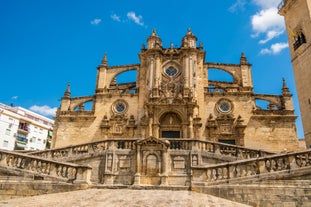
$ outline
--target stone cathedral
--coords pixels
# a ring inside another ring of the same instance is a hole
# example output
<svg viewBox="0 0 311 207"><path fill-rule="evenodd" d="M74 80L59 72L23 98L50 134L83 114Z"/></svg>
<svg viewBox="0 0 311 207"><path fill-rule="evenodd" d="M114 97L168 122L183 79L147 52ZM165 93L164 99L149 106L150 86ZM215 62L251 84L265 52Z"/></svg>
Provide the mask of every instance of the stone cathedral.
<svg viewBox="0 0 311 207"><path fill-rule="evenodd" d="M148 138L165 140L174 138L183 139L194 139L231 144L245 147L273 152L292 151L298 149L298 142L296 130L294 110L291 95L285 81L280 86L280 95L260 94L254 93L252 81L251 65L247 60L246 56L242 53L238 64L206 62L206 54L203 48L203 44L197 42L197 38L189 28L182 40L180 47L176 47L171 44L169 48L163 48L161 39L154 30L147 40L147 46L143 45L139 57L140 63L117 66L109 66L106 55L103 58L101 63L97 68L97 73L95 94L81 97L71 97L69 83L62 99L61 104L57 112L53 143L54 148L108 139L115 139L136 138L141 139ZM209 80L208 70L219 70L227 73L232 77L232 81L221 81ZM116 77L120 74L132 70L136 70L136 82L118 83ZM266 108L256 105L257 100L263 100L268 103ZM83 106L87 103L92 105L90 110Z"/></svg>

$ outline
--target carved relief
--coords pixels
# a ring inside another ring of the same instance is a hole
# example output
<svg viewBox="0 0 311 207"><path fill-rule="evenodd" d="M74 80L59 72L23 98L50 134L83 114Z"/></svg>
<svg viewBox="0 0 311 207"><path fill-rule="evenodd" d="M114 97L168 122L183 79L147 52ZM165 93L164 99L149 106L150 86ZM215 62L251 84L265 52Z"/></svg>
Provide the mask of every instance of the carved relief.
<svg viewBox="0 0 311 207"><path fill-rule="evenodd" d="M181 156L176 156L178 157L173 158L173 168L178 169L185 169L186 165L185 160L185 158Z"/></svg>

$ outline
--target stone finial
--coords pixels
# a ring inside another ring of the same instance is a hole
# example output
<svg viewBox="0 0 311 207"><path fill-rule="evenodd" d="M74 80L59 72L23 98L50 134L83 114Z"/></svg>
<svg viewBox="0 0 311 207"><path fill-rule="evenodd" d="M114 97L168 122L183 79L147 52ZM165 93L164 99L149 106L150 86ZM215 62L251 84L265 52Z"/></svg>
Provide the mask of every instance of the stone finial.
<svg viewBox="0 0 311 207"><path fill-rule="evenodd" d="M282 93L283 97L285 95L290 95L290 93L289 88L288 88L286 83L285 78L282 78L282 83L283 81L282 88Z"/></svg>
<svg viewBox="0 0 311 207"><path fill-rule="evenodd" d="M107 66L107 58L106 53L105 53L101 63L101 65L106 66Z"/></svg>
<svg viewBox="0 0 311 207"><path fill-rule="evenodd" d="M153 28L151 36L157 36L156 31L156 30L157 29Z"/></svg>
<svg viewBox="0 0 311 207"><path fill-rule="evenodd" d="M244 52L242 52L241 55L240 60L240 64L248 64L247 59L245 56Z"/></svg>
<svg viewBox="0 0 311 207"><path fill-rule="evenodd" d="M149 49L158 48L162 48L162 40L158 36L156 32L156 29L153 29L152 34L147 38L148 48Z"/></svg>
<svg viewBox="0 0 311 207"><path fill-rule="evenodd" d="M190 26L187 30L189 35L190 34L192 33L191 30Z"/></svg>
<svg viewBox="0 0 311 207"><path fill-rule="evenodd" d="M70 89L70 82L68 82L67 87L64 93L64 98L70 98L71 94Z"/></svg>

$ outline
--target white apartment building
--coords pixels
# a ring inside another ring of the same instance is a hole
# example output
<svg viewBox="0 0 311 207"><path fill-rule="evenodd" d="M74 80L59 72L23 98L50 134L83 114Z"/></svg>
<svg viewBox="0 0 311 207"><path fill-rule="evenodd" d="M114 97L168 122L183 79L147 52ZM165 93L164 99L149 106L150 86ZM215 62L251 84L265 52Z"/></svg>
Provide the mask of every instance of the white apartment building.
<svg viewBox="0 0 311 207"><path fill-rule="evenodd" d="M53 120L28 110L21 107L16 107L10 106L0 103L0 149L11 150L43 150L47 148L50 148L54 121Z"/></svg>

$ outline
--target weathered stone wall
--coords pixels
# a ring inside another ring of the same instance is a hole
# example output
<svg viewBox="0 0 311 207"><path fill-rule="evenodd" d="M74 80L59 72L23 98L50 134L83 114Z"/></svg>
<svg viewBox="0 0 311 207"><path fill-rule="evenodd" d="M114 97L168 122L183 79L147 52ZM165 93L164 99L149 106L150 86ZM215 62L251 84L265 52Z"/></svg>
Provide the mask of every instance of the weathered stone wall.
<svg viewBox="0 0 311 207"><path fill-rule="evenodd" d="M0 194L0 200L5 200L24 197L40 195L47 194L65 192L66 192L85 189L89 188L87 184L71 184L56 182L43 181L43 180L36 181L32 180L33 181L26 180L26 181L22 178L14 177L16 178L9 180L11 181L5 180L3 180L3 176L0 181L0 187L1 185Z"/></svg>
<svg viewBox="0 0 311 207"><path fill-rule="evenodd" d="M248 185L244 184L234 185L225 185L204 187L196 186L193 187L192 190L197 192L204 193L211 195L246 204L253 206L262 207L274 206L275 207L281 207L285 206L289 207L304 206L306 207L311 205L311 190L309 186L311 181L307 180L291 181L284 180L282 181L268 182L260 184L254 184Z"/></svg>
<svg viewBox="0 0 311 207"><path fill-rule="evenodd" d="M311 101L311 96L310 98L311 91L310 82L311 72L310 68L311 62L311 49L310 45L311 41L311 4L309 0L288 0L279 12L285 19L286 26L289 46L296 85L296 88L298 95L299 102L305 137L307 148L309 148L311 144ZM301 38L301 31L303 34L305 39L305 43L299 44L297 46L298 38Z"/></svg>

